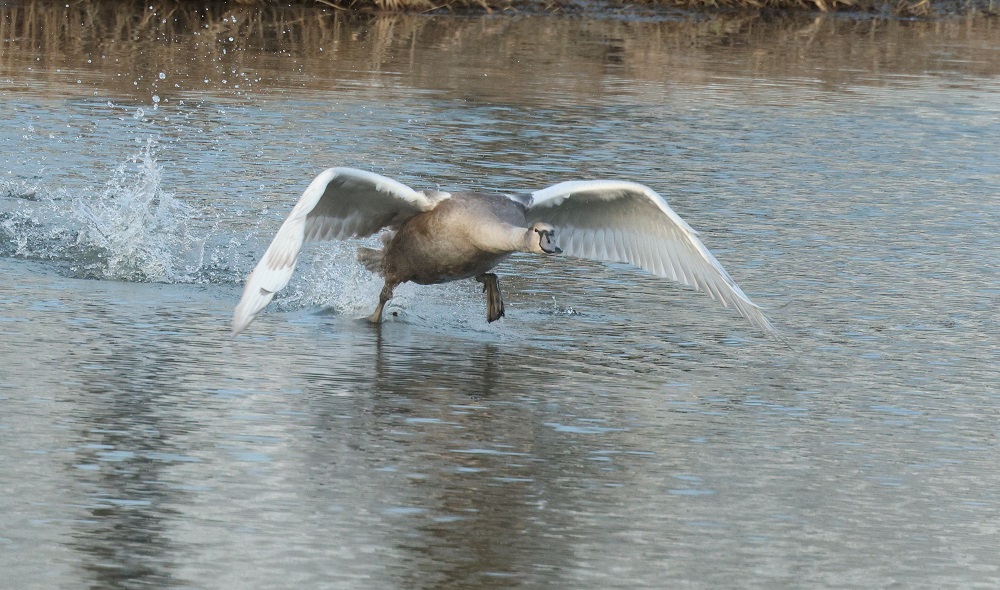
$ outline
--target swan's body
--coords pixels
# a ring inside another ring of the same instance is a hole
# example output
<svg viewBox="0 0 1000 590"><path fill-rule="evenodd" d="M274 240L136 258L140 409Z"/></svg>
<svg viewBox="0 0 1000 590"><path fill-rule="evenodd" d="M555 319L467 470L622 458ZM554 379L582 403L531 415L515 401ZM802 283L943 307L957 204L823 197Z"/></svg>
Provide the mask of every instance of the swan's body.
<svg viewBox="0 0 1000 590"><path fill-rule="evenodd" d="M438 203L432 211L419 213L404 221L386 245L384 252L384 274L399 283L410 281L420 284L433 284L475 277L490 270L520 248L505 235L507 228L519 228L523 234L527 224L524 207L507 198L475 193L459 193ZM495 235L500 227L504 229L502 235Z"/></svg>
<svg viewBox="0 0 1000 590"><path fill-rule="evenodd" d="M660 195L640 184L621 181L580 181L564 182L524 196L430 191L419 192L381 175L348 168L332 168L323 172L310 184L249 277L233 319L233 334L239 334L290 280L304 241L367 237L384 229L382 250L359 248L358 259L370 270L386 277L378 306L371 319L377 323L396 286L408 281L426 285L476 277L487 293L487 319L491 322L505 314L497 276L488 272L513 253L557 254L633 264L653 273L692 286L739 313L771 335L778 334L764 313L747 297L697 237L697 232L675 214ZM563 249L555 246L556 231Z"/></svg>

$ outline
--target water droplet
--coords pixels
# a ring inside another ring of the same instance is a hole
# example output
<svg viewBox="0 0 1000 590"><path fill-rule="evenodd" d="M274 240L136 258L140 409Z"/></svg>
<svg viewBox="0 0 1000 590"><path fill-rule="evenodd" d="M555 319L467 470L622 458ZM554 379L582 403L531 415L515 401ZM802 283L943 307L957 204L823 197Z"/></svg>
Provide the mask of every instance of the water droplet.
<svg viewBox="0 0 1000 590"><path fill-rule="evenodd" d="M157 95L153 95L152 97L152 101L155 103L159 103L160 101L160 97Z"/></svg>
<svg viewBox="0 0 1000 590"><path fill-rule="evenodd" d="M166 78L166 74L164 72L160 72L158 75L159 79L162 80Z"/></svg>

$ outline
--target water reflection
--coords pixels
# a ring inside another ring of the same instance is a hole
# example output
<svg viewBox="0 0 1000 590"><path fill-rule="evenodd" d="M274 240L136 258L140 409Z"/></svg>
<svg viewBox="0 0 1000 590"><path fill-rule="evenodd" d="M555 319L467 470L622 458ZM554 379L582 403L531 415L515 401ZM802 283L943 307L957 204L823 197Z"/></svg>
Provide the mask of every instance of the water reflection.
<svg viewBox="0 0 1000 590"><path fill-rule="evenodd" d="M593 19L538 17L456 19L413 15L351 16L317 7L248 7L217 5L201 9L170 2L148 2L139 14L121 10L117 3L88 0L57 8L37 1L0 6L0 36L6 48L0 55L0 72L12 79L5 88L15 90L32 80L58 86L77 95L85 89L146 102L154 92L163 104L192 97L194 93L226 87L234 98L284 88L328 90L415 88L444 93L449 99L537 105L568 95L600 104L612 99L621 87L653 82L647 92L670 93L670 83L714 84L739 76L820 84L826 89L863 84L883 85L917 80L923 76L996 76L1000 71L1000 32L991 19L948 19L925 22L840 17L798 18L714 17L695 20ZM940 50L926 51L920 47L931 39Z"/></svg>
<svg viewBox="0 0 1000 590"><path fill-rule="evenodd" d="M564 416L554 404L539 412L540 392L562 389L559 376L541 370L546 360L533 361L507 347L440 336L431 344L405 334L406 327L389 325L376 328L377 353L371 411L375 418L368 435L393 439L399 447L390 464L393 472L404 475L407 481L387 511L393 518L411 517L414 535L402 535L397 545L409 567L399 568L397 584L401 587L502 587L541 582L549 573L567 568L574 557L570 539L558 532L571 527L568 515L582 511L561 481L592 481L599 486L607 477L585 447L572 447L552 424L565 421L571 433L579 416ZM590 433L612 449L628 446L615 438L616 428L601 428L589 421Z"/></svg>
<svg viewBox="0 0 1000 590"><path fill-rule="evenodd" d="M199 461L186 447L186 436L197 427L199 410L177 394L193 378L191 366L198 363L200 345L179 333L161 332L157 338L142 338L147 326L170 324L170 315L159 311L145 318L127 303L136 293L128 288L112 290L116 298L83 305L72 312L72 322L77 325L71 347L64 352L62 363L75 384L67 393L76 403L73 419L78 431L75 442L76 451L65 466L87 515L75 520L75 529L70 545L89 557L81 562L96 588L130 588L140 585L171 587L183 583L177 579L174 561L179 549L170 539L171 520L179 515L171 506L192 501L182 487L171 484L170 470L174 464Z"/></svg>
<svg viewBox="0 0 1000 590"><path fill-rule="evenodd" d="M415 342L384 344L380 333L375 381L375 412L383 412L395 429L412 432L417 438L404 450L406 457L397 468L407 473L412 482L400 507L390 510L405 515L412 505L427 515L416 528L421 533L396 545L414 566L400 573L400 587L468 587L495 578L510 580L507 584L495 582L499 587L522 584L535 563L561 557L566 551L555 545L539 556L534 542L539 532L531 521L537 507L532 496L539 458L532 442L533 422L526 407L499 414L494 407L508 405L522 395L521 388L500 377L504 374L500 350L493 344L474 345L444 340L428 351Z"/></svg>
<svg viewBox="0 0 1000 590"><path fill-rule="evenodd" d="M617 490L633 466L627 455L636 443L621 438L625 430L615 419L580 401L593 394L568 380L541 355L535 361L510 347L439 334L430 341L423 329L401 322L372 327L349 319L333 321L325 330L336 336L312 335L321 354L300 357L303 388L294 409L307 417L309 434L294 461L308 476L297 484L313 510L323 513L330 502L346 505L340 514L350 511L363 527L384 521L399 528L387 567L397 587L465 587L483 585L537 583L573 562L572 530L575 515L589 510L590 495L579 496L578 483L587 482L596 491L611 483ZM361 510L358 498L347 492L356 487L368 490ZM567 396L567 408L553 398L553 388ZM641 464L645 453L633 455Z"/></svg>

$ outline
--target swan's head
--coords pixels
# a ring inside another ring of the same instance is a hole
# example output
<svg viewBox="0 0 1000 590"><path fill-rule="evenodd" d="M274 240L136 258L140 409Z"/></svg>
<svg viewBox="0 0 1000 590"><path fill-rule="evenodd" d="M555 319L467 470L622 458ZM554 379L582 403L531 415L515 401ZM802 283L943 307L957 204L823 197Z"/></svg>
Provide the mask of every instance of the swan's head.
<svg viewBox="0 0 1000 590"><path fill-rule="evenodd" d="M549 254L558 254L563 251L555 245L555 228L547 223L539 222L534 224L529 228L528 237L531 252Z"/></svg>

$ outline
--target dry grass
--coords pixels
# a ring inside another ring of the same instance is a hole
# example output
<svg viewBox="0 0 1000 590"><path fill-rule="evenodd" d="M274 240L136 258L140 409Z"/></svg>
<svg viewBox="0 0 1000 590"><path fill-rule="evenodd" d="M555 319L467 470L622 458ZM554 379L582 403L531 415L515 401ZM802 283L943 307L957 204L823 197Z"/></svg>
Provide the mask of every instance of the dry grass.
<svg viewBox="0 0 1000 590"><path fill-rule="evenodd" d="M1000 0L227 0L219 4L252 8L324 7L338 11L361 13L415 13L439 11L510 12L544 12L563 11L598 14L632 8L655 9L678 9L694 12L741 12L780 11L796 13L809 12L851 12L908 17L930 17L946 14L977 14L1000 15ZM167 0L167 4L186 9L198 8L209 9L206 3L193 0ZM136 9L145 8L146 2L122 0L119 5L130 4ZM14 0L13 5L31 3Z"/></svg>
<svg viewBox="0 0 1000 590"><path fill-rule="evenodd" d="M870 13L884 13L906 17L919 16L924 17L933 15L944 3L935 4L928 0L653 0L658 4L675 6L691 9L717 9L721 8L757 10L806 11L832 12L847 11ZM957 3L949 3L947 11L952 13ZM968 7L973 3L966 3Z"/></svg>
<svg viewBox="0 0 1000 590"><path fill-rule="evenodd" d="M509 10L541 3L534 0L296 0L300 4L320 4L337 10L367 12L429 12L439 10L456 10L475 9L491 12L501 10ZM276 4L275 0L234 0L235 3L243 5L257 5Z"/></svg>
<svg viewBox="0 0 1000 590"><path fill-rule="evenodd" d="M1000 14L1000 0L623 0L374 0L295 0L301 4L320 4L338 10L368 12L426 12L438 10L482 10L487 12L519 10L540 11L563 10L585 11L590 10L599 12L603 9L617 9L632 5L677 8L694 11L743 10L750 11L771 10L800 12L807 11L832 12L843 11L884 14L906 17L928 17L940 14L971 13ZM238 4L257 5L276 4L278 0L232 0Z"/></svg>

